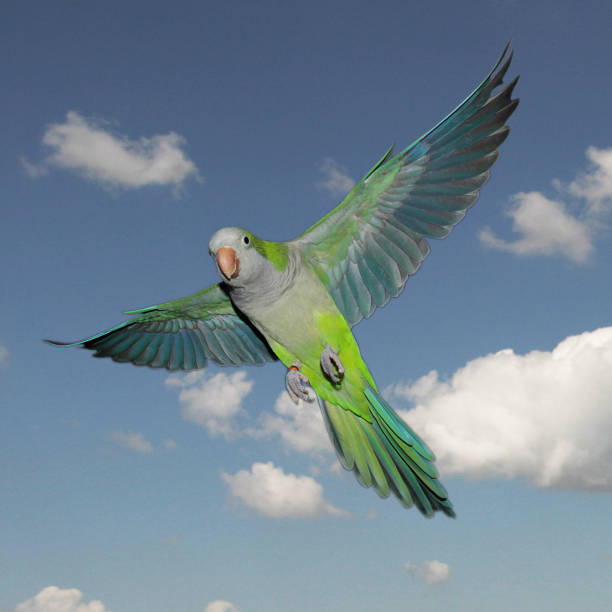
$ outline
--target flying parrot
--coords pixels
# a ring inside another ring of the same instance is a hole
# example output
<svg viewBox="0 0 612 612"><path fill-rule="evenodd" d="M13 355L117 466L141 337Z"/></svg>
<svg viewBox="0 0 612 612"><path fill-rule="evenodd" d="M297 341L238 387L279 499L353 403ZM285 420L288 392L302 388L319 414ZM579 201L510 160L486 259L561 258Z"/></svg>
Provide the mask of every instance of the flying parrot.
<svg viewBox="0 0 612 612"><path fill-rule="evenodd" d="M46 341L57 346L81 346L95 351L95 356L168 370L191 370L205 367L209 359L220 365L260 364L278 359L287 367L285 386L293 402L318 400L325 425L343 467L354 472L359 483L386 498L392 492L406 508L414 505L428 517L439 511L454 518L454 510L434 464L435 456L422 439L401 419L381 395L350 329L401 292L409 276L415 273L430 250L426 238L444 238L475 201L509 132L506 122L519 103L511 97L518 77L496 93L513 57L506 46L500 58L481 84L450 114L397 155L391 147L336 208L295 239L287 242L269 242L244 229L229 226L214 233L208 247L222 281L189 297L125 313L135 317L103 332L73 343Z"/></svg>

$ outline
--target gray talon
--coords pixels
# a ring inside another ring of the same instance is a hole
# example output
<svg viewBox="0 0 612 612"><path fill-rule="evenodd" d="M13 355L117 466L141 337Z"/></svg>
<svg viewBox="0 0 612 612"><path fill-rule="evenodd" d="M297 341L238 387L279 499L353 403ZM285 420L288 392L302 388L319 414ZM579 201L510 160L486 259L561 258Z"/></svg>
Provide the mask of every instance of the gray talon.
<svg viewBox="0 0 612 612"><path fill-rule="evenodd" d="M303 373L299 371L299 364L295 363L287 370L286 377L286 388L291 399L296 405L301 400L309 402L312 402L316 399L316 395L313 389L309 386L310 384L308 378Z"/></svg>
<svg viewBox="0 0 612 612"><path fill-rule="evenodd" d="M336 352L328 345L321 354L321 367L325 375L335 384L339 384L344 376L345 370Z"/></svg>

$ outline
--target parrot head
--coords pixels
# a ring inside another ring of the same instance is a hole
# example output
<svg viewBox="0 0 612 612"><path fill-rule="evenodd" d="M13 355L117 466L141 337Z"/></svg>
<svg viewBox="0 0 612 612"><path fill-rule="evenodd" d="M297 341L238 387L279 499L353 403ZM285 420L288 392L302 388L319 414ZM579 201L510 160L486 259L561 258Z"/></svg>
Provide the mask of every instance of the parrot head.
<svg viewBox="0 0 612 612"><path fill-rule="evenodd" d="M220 275L224 281L230 285L241 286L258 276L267 261L254 246L258 239L249 232L237 227L227 227L219 230L213 235L209 243L209 252L216 264Z"/></svg>

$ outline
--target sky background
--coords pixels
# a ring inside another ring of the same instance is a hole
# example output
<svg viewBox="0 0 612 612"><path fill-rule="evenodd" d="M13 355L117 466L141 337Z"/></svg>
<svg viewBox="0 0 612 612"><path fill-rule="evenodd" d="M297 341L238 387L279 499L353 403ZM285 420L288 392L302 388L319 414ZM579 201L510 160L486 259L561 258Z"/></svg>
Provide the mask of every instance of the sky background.
<svg viewBox="0 0 612 612"><path fill-rule="evenodd" d="M612 609L612 338L610 265L612 254L611 4L567 1L327 2L3 2L0 12L2 150L0 341L0 612L198 612L348 610L568 611ZM393 142L404 148L454 108L486 74L510 37L516 54L508 77L521 73L511 133L478 202L446 240L432 242L432 252L400 296L354 329L364 357L386 396L433 448L458 517L426 519L391 499L381 500L340 468L328 445L316 405L293 406L284 393L284 368L279 363L250 368L216 368L186 375L93 359L87 351L53 349L41 339L77 340L125 320L121 312L188 295L218 281L207 251L209 237L223 225L240 225L269 240L292 239L331 209Z"/></svg>

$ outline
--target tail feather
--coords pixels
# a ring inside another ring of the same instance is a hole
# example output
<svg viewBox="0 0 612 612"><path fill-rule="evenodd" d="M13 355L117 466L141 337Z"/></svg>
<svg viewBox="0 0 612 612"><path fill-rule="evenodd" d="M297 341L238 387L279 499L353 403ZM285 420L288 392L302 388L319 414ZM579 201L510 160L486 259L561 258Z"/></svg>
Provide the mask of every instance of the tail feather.
<svg viewBox="0 0 612 612"><path fill-rule="evenodd" d="M451 517L456 516L445 489L438 479L438 473L433 463L435 455L412 429L402 420L382 397L370 386L364 392L370 406L370 421L328 401L319 399L322 414L329 434L343 467L354 472L358 481L365 487L373 486L379 496L385 498L392 492L406 508L415 505L428 518L438 510Z"/></svg>
<svg viewBox="0 0 612 612"><path fill-rule="evenodd" d="M435 461L435 456L427 446L413 430L406 424L380 395L369 386L364 392L368 400L374 409L373 415L377 417L377 420L381 420L386 423L396 436L403 440L408 446L414 447L421 456L430 461Z"/></svg>

